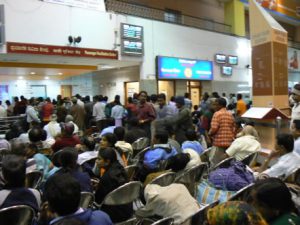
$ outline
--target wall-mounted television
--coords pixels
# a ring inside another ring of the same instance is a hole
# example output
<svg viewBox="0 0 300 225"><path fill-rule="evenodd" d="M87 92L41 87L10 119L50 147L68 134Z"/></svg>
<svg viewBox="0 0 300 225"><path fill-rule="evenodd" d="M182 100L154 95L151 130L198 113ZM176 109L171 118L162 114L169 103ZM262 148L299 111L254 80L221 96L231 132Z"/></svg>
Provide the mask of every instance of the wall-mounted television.
<svg viewBox="0 0 300 225"><path fill-rule="evenodd" d="M121 35L123 39L127 39L142 40L143 38L143 27L141 26L133 25L131 24L121 23Z"/></svg>
<svg viewBox="0 0 300 225"><path fill-rule="evenodd" d="M137 41L129 40L123 39L125 40L121 40L121 51L122 55L129 55L142 56L144 52L143 51L143 42L141 41Z"/></svg>
<svg viewBox="0 0 300 225"><path fill-rule="evenodd" d="M157 72L157 79L174 80L213 80L213 65L212 61L201 60L182 58L171 57L157 56L156 60Z"/></svg>
<svg viewBox="0 0 300 225"><path fill-rule="evenodd" d="M227 56L223 54L215 54L215 62L219 64L225 64L227 61Z"/></svg>
<svg viewBox="0 0 300 225"><path fill-rule="evenodd" d="M229 54L228 59L228 64L233 65L238 65L238 56L230 56Z"/></svg>
<svg viewBox="0 0 300 225"><path fill-rule="evenodd" d="M233 71L233 68L230 66L221 66L221 74L227 76L231 76Z"/></svg>

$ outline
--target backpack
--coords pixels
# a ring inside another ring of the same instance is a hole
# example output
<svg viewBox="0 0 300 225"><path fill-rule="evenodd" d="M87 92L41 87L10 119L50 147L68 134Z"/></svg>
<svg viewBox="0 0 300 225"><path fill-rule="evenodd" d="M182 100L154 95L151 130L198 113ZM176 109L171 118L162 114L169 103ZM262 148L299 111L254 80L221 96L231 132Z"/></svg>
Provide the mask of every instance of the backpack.
<svg viewBox="0 0 300 225"><path fill-rule="evenodd" d="M213 171L209 174L209 182L213 184L217 189L219 189L231 191L237 191L246 186L254 182L254 177L252 173L247 169L246 165L239 161L235 161L233 160L228 168L219 168Z"/></svg>

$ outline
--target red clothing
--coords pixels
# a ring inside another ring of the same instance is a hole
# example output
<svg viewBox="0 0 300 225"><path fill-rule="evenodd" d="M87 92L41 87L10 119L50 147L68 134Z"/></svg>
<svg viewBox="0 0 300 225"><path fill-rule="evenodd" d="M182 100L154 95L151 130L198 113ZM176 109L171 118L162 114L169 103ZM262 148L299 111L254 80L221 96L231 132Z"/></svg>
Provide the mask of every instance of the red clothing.
<svg viewBox="0 0 300 225"><path fill-rule="evenodd" d="M235 133L235 126L234 119L231 113L224 108L223 108L218 111L214 113L211 123L210 135L213 137L213 146L220 147L225 147L225 148L229 147L234 139Z"/></svg>
<svg viewBox="0 0 300 225"><path fill-rule="evenodd" d="M53 144L51 148L53 149L53 152L56 152L64 148L65 147L74 147L78 144L80 144L80 140L78 136L74 135L70 137L62 137L58 138L54 144Z"/></svg>
<svg viewBox="0 0 300 225"><path fill-rule="evenodd" d="M42 107L42 109L43 121L47 121L46 122L50 121L50 116L53 114L54 108L53 104L49 102L46 102Z"/></svg>
<svg viewBox="0 0 300 225"><path fill-rule="evenodd" d="M156 117L155 111L152 105L146 102L147 103L141 104L139 104L138 107L137 114L137 118L140 120L146 120L151 121L155 119Z"/></svg>

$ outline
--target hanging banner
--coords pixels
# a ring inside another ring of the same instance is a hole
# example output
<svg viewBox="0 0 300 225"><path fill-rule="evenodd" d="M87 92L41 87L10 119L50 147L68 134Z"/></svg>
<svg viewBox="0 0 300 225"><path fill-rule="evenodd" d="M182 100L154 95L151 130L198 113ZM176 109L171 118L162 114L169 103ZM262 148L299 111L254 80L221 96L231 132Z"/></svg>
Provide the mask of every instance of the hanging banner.
<svg viewBox="0 0 300 225"><path fill-rule="evenodd" d="M104 0L43 0L44 2L60 4L75 7L77 7L89 9L96 10L104 12L106 11L105 9L105 5Z"/></svg>
<svg viewBox="0 0 300 225"><path fill-rule="evenodd" d="M269 11L277 15L290 19L294 21L299 22L300 18L299 7L300 9L300 3L299 1L289 0L256 0L260 5L268 11ZM239 0L242 2L248 4L249 2L249 0Z"/></svg>

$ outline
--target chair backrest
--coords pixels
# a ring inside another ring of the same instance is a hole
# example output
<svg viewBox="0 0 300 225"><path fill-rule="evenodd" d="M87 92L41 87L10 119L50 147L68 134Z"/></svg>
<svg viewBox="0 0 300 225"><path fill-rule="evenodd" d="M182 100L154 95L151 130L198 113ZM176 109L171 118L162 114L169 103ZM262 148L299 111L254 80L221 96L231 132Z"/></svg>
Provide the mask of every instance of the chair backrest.
<svg viewBox="0 0 300 225"><path fill-rule="evenodd" d="M143 160L144 156L144 155L150 148L151 147L147 147L136 154L134 158L132 160L133 163L135 164L139 162L141 160Z"/></svg>
<svg viewBox="0 0 300 225"><path fill-rule="evenodd" d="M227 158L218 163L214 166L212 167L211 171L214 170L218 168L224 168L229 167L232 161L236 159L234 157L230 157L228 158Z"/></svg>
<svg viewBox="0 0 300 225"><path fill-rule="evenodd" d="M184 222L182 223L184 224L199 225L204 224L204 223L206 220L206 216L208 209L212 208L218 204L219 203L218 199L217 201L213 202L210 204L205 205L200 208L200 209Z"/></svg>
<svg viewBox="0 0 300 225"><path fill-rule="evenodd" d="M200 154L200 158L202 162L206 162L209 163L210 159L210 155L212 151L212 147L208 148L205 150Z"/></svg>
<svg viewBox="0 0 300 225"><path fill-rule="evenodd" d="M140 191L142 186L141 182L136 181L132 181L132 182L127 183L119 187L108 194L106 196L102 204L109 205L117 205L128 204L139 198L140 194Z"/></svg>
<svg viewBox="0 0 300 225"><path fill-rule="evenodd" d="M127 174L129 180L132 180L138 168L138 166L134 165L129 165L131 166L127 166L124 168Z"/></svg>
<svg viewBox="0 0 300 225"><path fill-rule="evenodd" d="M175 182L178 183L184 184L187 188L191 194L193 196L194 196L196 187L196 184L199 183L202 177L202 176L207 169L207 165L206 163L202 163L198 165L181 174L180 176L176 177Z"/></svg>
<svg viewBox="0 0 300 225"><path fill-rule="evenodd" d="M170 225L174 224L174 219L169 217L168 218L164 218L153 223L151 224L154 225Z"/></svg>
<svg viewBox="0 0 300 225"><path fill-rule="evenodd" d="M150 182L150 184L156 184L162 186L162 187L167 186L173 183L174 182L176 177L176 173L172 172L169 172L165 173L157 177Z"/></svg>
<svg viewBox="0 0 300 225"><path fill-rule="evenodd" d="M242 160L240 161L244 163L244 164L249 166L250 165L252 161L256 160L258 153L259 152L254 152L249 154Z"/></svg>
<svg viewBox="0 0 300 225"><path fill-rule="evenodd" d="M94 194L89 192L81 192L81 196L79 205L80 207L85 209L90 208L93 206L93 203L95 199Z"/></svg>
<svg viewBox="0 0 300 225"><path fill-rule="evenodd" d="M41 183L43 178L43 173L40 171L34 171L26 173L26 187L31 188L37 189Z"/></svg>
<svg viewBox="0 0 300 225"><path fill-rule="evenodd" d="M227 200L230 201L244 201L245 199L245 197L247 197L251 189L254 184L253 182L252 184L250 184L243 188L238 191Z"/></svg>
<svg viewBox="0 0 300 225"><path fill-rule="evenodd" d="M20 206L14 206L6 208L1 209L0 212L0 224L19 225L31 225L35 216L35 212L34 211L31 207L23 205L18 205Z"/></svg>
<svg viewBox="0 0 300 225"><path fill-rule="evenodd" d="M295 168L297 169L294 169L292 173L287 177L283 176L282 180L288 183L290 183L297 184L299 187L300 185L300 168ZM280 176L279 178L281 178Z"/></svg>
<svg viewBox="0 0 300 225"><path fill-rule="evenodd" d="M142 137L136 140L136 141L132 143L132 148L134 153L138 153L137 152L142 150L149 146L150 143L149 138L145 137Z"/></svg>

